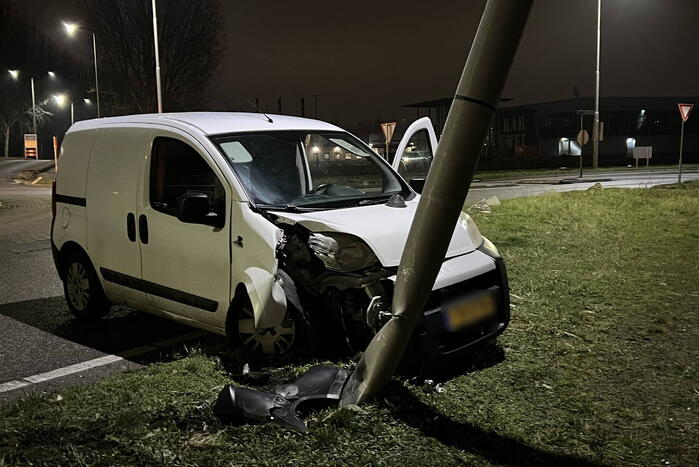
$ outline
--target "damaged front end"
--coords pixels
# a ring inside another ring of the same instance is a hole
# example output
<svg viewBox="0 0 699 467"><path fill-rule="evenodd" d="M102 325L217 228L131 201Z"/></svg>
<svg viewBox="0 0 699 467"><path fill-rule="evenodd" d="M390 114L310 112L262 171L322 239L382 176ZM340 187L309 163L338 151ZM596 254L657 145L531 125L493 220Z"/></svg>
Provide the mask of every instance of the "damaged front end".
<svg viewBox="0 0 699 467"><path fill-rule="evenodd" d="M278 275L287 297L287 305L307 332L312 347L317 350L355 354L363 350L374 335L392 317L391 310L397 267L385 267L372 249L362 238L349 233L333 231L316 231L286 216L265 211L264 216L282 231L277 246ZM424 317L416 328L413 347L420 357L435 358L454 354L476 343L495 336L503 331L509 322L509 293L504 263L490 242L482 241L480 248L453 258L446 259L425 310ZM449 321L450 310L465 307L461 304L475 299L486 293L492 302L492 313L478 317L462 326L452 326ZM474 231L475 224L464 229ZM423 360L411 354L411 360Z"/></svg>
<svg viewBox="0 0 699 467"><path fill-rule="evenodd" d="M390 301L384 286L395 273L395 268L386 268L382 266L369 246L359 238L350 234L334 232L313 232L299 224L268 213L272 221L285 233L277 248L278 271L287 295L287 302L302 319L308 330L312 345L327 349L333 346L336 350L340 341L342 350L356 352L362 350L389 316Z"/></svg>

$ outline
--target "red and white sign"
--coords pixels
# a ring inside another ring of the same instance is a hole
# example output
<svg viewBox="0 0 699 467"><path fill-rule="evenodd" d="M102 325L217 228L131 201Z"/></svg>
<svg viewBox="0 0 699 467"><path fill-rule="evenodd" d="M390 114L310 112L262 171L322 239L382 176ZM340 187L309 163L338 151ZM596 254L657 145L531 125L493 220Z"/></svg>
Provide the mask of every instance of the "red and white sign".
<svg viewBox="0 0 699 467"><path fill-rule="evenodd" d="M381 128L383 133L385 137L386 143L389 143L392 139L392 137L394 133L396 125L396 122L389 122L385 123L381 123Z"/></svg>
<svg viewBox="0 0 699 467"><path fill-rule="evenodd" d="M681 117L684 122L686 122L692 109L694 104L682 103L678 103L678 106Z"/></svg>

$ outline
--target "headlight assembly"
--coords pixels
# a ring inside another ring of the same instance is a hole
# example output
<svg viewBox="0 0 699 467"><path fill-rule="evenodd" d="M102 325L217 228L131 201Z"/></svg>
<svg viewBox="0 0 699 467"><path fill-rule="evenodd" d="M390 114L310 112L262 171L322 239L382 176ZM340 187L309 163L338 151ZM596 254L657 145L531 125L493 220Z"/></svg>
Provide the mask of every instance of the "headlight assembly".
<svg viewBox="0 0 699 467"><path fill-rule="evenodd" d="M341 272L351 272L363 269L373 265L377 262L377 258L371 249L360 239L350 234L338 233L327 233L314 233L310 234L308 243L309 247L328 269Z"/></svg>

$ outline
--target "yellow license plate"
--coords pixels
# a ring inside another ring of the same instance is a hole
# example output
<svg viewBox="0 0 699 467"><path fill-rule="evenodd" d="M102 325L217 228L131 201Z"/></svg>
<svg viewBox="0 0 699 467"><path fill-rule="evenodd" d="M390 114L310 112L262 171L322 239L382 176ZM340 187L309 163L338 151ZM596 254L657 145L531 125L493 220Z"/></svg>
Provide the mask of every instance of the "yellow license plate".
<svg viewBox="0 0 699 467"><path fill-rule="evenodd" d="M484 293L460 303L458 303L447 308L446 312L447 326L450 331L456 331L470 325L482 320L495 314L496 310L496 301L494 293Z"/></svg>

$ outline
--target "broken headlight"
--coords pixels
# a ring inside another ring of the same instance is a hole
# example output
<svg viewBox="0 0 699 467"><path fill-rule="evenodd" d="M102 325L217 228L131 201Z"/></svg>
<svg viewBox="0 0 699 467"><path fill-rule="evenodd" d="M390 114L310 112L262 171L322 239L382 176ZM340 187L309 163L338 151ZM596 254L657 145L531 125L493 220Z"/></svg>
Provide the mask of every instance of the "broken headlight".
<svg viewBox="0 0 699 467"><path fill-rule="evenodd" d="M338 233L314 233L310 234L308 243L309 247L313 252L324 264L326 268L334 271L345 272L351 272L361 270L373 265L377 262L377 258L369 246L364 241L350 234Z"/></svg>

